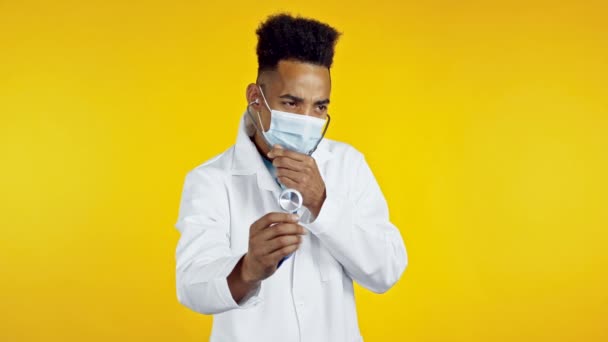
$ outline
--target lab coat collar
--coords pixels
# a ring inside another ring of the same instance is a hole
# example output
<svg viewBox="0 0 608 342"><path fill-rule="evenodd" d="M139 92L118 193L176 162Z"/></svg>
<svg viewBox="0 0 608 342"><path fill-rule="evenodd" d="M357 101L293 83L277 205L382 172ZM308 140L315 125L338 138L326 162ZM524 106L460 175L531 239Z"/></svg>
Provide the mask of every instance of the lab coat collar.
<svg viewBox="0 0 608 342"><path fill-rule="evenodd" d="M241 119L237 137L237 141L235 146L232 165L232 175L246 175L257 174L258 187L273 191L280 191L279 187L264 164L262 157L251 139L246 132L246 120L247 112L245 112ZM325 162L331 158L332 153L328 148L328 143L325 138L319 143L318 147L312 155L319 167Z"/></svg>

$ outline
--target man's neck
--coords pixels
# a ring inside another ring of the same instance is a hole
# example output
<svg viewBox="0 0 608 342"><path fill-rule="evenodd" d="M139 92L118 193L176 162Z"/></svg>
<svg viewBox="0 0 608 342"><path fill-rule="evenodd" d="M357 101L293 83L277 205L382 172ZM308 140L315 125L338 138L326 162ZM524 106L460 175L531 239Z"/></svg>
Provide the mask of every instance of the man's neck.
<svg viewBox="0 0 608 342"><path fill-rule="evenodd" d="M266 151L261 147L260 147L258 135L257 131L252 137L250 137L251 140L256 148L257 151L259 152L263 159L270 161L272 161L267 157L267 153L270 151Z"/></svg>

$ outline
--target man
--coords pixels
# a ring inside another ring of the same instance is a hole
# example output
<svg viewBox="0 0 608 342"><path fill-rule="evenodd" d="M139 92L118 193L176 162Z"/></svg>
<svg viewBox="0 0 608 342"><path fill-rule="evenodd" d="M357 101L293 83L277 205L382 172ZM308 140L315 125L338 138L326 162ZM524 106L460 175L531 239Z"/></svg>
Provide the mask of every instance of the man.
<svg viewBox="0 0 608 342"><path fill-rule="evenodd" d="M315 20L281 14L268 18L257 30L258 77L256 83L248 85L246 91L247 109L243 115L236 144L225 152L194 169L186 177L176 226L182 234L176 250L177 297L181 303L197 312L215 315L210 341L315 341L362 341L358 326L353 290L353 280L371 291L383 293L395 284L408 264L406 250L398 229L389 221L387 205L379 187L362 154L349 145L322 138L329 123L330 73L338 31ZM303 207L295 214L282 212L277 200L283 188L295 189L302 195Z"/></svg>

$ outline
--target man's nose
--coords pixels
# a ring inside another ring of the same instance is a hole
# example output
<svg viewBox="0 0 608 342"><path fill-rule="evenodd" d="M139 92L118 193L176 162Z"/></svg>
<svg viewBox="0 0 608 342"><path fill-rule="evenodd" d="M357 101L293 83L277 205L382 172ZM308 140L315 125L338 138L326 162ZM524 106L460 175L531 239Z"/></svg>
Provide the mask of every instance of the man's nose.
<svg viewBox="0 0 608 342"><path fill-rule="evenodd" d="M302 106L302 108L303 112L301 114L310 116L319 117L315 110L315 105L313 104L309 105Z"/></svg>

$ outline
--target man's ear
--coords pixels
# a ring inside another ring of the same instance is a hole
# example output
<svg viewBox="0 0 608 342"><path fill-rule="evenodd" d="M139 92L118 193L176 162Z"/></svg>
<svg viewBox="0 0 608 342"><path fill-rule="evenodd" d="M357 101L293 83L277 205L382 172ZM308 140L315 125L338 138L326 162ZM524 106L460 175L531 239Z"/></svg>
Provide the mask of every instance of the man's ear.
<svg viewBox="0 0 608 342"><path fill-rule="evenodd" d="M260 103L260 93L258 87L255 83L252 83L247 86L246 91L246 95L247 103L250 105L254 106L254 109L258 107Z"/></svg>

